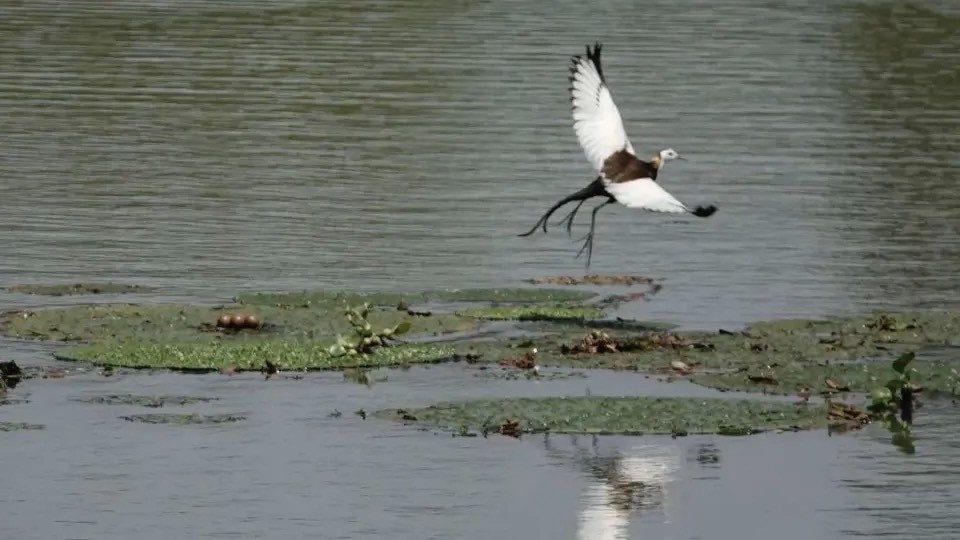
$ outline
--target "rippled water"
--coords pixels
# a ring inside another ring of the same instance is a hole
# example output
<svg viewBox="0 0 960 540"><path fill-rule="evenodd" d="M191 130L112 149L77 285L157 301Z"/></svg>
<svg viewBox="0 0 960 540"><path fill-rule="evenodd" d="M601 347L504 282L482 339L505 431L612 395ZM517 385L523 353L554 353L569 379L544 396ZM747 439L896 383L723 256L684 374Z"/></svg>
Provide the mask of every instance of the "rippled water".
<svg viewBox="0 0 960 540"><path fill-rule="evenodd" d="M666 279L655 301L626 308L626 315L672 320L690 327L714 328L762 318L833 313L879 306L940 306L957 304L960 215L960 8L952 1L803 2L687 1L522 2L514 1L184 2L5 2L0 11L0 283L110 279L154 285L195 300L221 298L242 290L333 286L402 289L515 284L529 276L582 273L575 246L562 230L518 239L553 201L587 183L592 175L570 127L566 71L569 56L597 38L605 44L605 70L635 146L648 153L669 145L691 159L667 168L661 182L684 201L717 203L721 210L709 220L678 219L612 207L602 211L592 271L643 273ZM328 380L272 385L246 379L155 377L30 384L31 404L4 407L3 415L49 424L45 432L5 435L0 462L19 460L0 488L4 536L119 538L156 536L486 538L501 535L568 539L610 492L614 447L629 456L663 461L664 485L619 534L611 513L607 537L702 538L832 538L852 534L943 539L955 510L957 473L944 464L958 443L949 426L932 423L917 458L897 455L880 433L830 439L814 434L739 440L601 441L595 473L586 473L572 441L557 441L559 458L538 441L437 439L353 419L327 420L327 408L394 404L431 389L431 399L514 386L465 380L438 391L434 369L367 390ZM100 387L190 388L229 396L222 406L256 412L247 425L197 429L118 424L116 408L70 405L70 396ZM3 355L36 362L46 353L5 344ZM0 295L2 308L27 303L22 296ZM594 383L593 392L621 392L609 381ZM700 452L718 456L705 464L690 457Z"/></svg>

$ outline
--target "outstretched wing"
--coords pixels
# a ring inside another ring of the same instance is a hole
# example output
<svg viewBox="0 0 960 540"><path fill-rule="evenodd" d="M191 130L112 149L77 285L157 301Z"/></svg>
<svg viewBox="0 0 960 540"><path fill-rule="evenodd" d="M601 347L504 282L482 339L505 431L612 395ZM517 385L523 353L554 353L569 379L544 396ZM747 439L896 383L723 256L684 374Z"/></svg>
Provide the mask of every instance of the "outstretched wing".
<svg viewBox="0 0 960 540"><path fill-rule="evenodd" d="M588 159L600 173L605 159L615 152L624 149L634 155L634 150L626 134L619 111L606 84L601 65L601 43L596 43L592 51L587 45L585 55L576 55L572 57L573 65L570 70L570 92L573 112L574 128L580 143Z"/></svg>
<svg viewBox="0 0 960 540"><path fill-rule="evenodd" d="M694 209L689 208L665 190L656 182L649 178L640 178L622 182L612 182L606 185L607 191L620 203L629 208L633 208L656 212L677 213L690 213L698 217L708 217L716 212L716 207L712 205L707 207L699 206Z"/></svg>

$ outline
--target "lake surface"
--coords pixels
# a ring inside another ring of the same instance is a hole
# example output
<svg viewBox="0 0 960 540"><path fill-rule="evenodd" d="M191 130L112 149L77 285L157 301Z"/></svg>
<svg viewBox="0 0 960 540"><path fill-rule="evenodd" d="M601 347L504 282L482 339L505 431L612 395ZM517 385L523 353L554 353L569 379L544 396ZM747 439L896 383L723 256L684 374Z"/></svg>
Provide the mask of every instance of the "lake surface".
<svg viewBox="0 0 960 540"><path fill-rule="evenodd" d="M690 159L670 164L660 181L684 202L717 204L720 212L706 221L607 208L601 212L591 272L645 274L665 280L654 301L626 306L621 314L711 329L775 317L812 316L877 308L956 306L960 301L960 4L943 1L685 1L523 2L506 0L302 2L4 1L0 12L0 284L111 279L160 287L160 294L197 301L227 298L241 290L321 288L417 290L444 287L514 286L533 276L583 273L573 240L587 231L587 206L571 239L560 226L528 238L519 238L554 201L588 183L592 174L572 131L566 87L569 57L597 39L604 43L604 69L634 145L642 153L672 146ZM473 395L653 392L642 379L627 387L615 377L552 383L483 382L454 367L389 374L390 382L369 389L343 383L336 374L268 385L256 377L149 376L28 381L16 390L31 403L2 407L0 419L45 423L46 431L3 434L2 536L14 538L495 538L671 538L835 538L888 535L900 538L945 538L956 527L960 474L950 463L960 441L944 416L925 417L916 457L899 455L880 430L832 439L821 433L734 439L588 439L465 439L436 436L354 417L352 411ZM251 414L247 422L228 426L148 426L119 421L123 408L73 403L84 392L206 393L223 398L211 408ZM633 463L653 475L633 514L611 508L619 470ZM49 361L45 346L3 342L0 355L26 365ZM46 301L0 292L2 310Z"/></svg>

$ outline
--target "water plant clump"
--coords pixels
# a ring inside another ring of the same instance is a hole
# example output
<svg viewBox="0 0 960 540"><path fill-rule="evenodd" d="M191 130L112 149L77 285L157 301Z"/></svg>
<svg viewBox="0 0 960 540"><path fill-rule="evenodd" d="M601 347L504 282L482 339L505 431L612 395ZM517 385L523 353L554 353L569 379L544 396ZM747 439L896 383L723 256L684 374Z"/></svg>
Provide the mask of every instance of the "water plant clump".
<svg viewBox="0 0 960 540"><path fill-rule="evenodd" d="M238 306L201 306L177 304L140 305L136 304L110 304L106 305L86 305L7 312L0 316L0 332L11 337L49 341L118 342L130 340L175 341L208 341L257 339L266 334L298 338L333 338L336 334L351 331L352 325L343 317L341 309L309 308L283 308L259 305L255 310L237 310ZM409 319L414 333L442 333L473 330L478 326L477 321L448 314L436 314L430 317L413 317L395 310L371 310L368 320L375 326L388 327ZM225 316L231 317L231 328L215 326Z"/></svg>
<svg viewBox="0 0 960 540"><path fill-rule="evenodd" d="M892 362L891 367L894 374L885 384L874 389L870 396L871 401L867 408L873 420L881 422L892 433L892 443L907 453L915 453L912 431L913 417L916 404L916 394L922 391L922 387L913 382L913 375L918 371L911 366L917 355L912 351L902 355Z"/></svg>
<svg viewBox="0 0 960 540"><path fill-rule="evenodd" d="M478 430L482 433L492 433L505 424L515 422L515 432L522 433L618 434L625 435L665 434L750 434L773 430L799 430L826 427L827 419L825 408L811 405L803 407L790 403L748 400L638 397L590 397L573 397L492 399L440 404L419 409L404 410L404 417L399 416L396 409L378 411L377 417L453 431Z"/></svg>
<svg viewBox="0 0 960 540"><path fill-rule="evenodd" d="M141 414L120 416L121 419L131 422L136 422L150 424L165 424L186 425L219 424L239 422L245 420L246 416L231 414L207 414L209 415L191 413L181 414L167 414L157 413L155 414Z"/></svg>
<svg viewBox="0 0 960 540"><path fill-rule="evenodd" d="M329 352L333 357L345 356L366 356L381 347L387 346L396 340L396 336L407 333L412 326L410 321L406 320L390 327L375 331L372 324L367 320L372 306L368 302L363 305L346 309L345 314L355 333L352 338L345 337L341 335L337 335L337 343L329 347Z"/></svg>
<svg viewBox="0 0 960 540"><path fill-rule="evenodd" d="M4 287L7 291L25 294L53 296L110 294L134 293L151 292L153 288L144 286L107 282L105 283L84 283L62 284L21 284Z"/></svg>
<svg viewBox="0 0 960 540"><path fill-rule="evenodd" d="M99 365L143 369L167 369L193 372L234 371L261 371L267 360L288 371L315 370L329 370L362 367L384 367L420 363L440 362L452 358L455 350L446 344L408 344L378 349L366 355L331 355L329 342L274 337L253 340L216 342L172 342L130 341L118 344L109 343L84 345L55 354L56 359L87 362Z"/></svg>
<svg viewBox="0 0 960 540"><path fill-rule="evenodd" d="M583 301L595 296L593 292L556 289L524 288L491 288L489 289L457 289L403 293L399 292L372 292L330 291L326 290L272 293L246 293L238 295L236 299L240 304L253 304L279 306L341 306L354 305L366 302L378 306L396 306L400 304L426 303L493 302L507 303L572 302Z"/></svg>
<svg viewBox="0 0 960 540"><path fill-rule="evenodd" d="M550 305L523 305L519 306L496 306L474 309L460 310L455 313L460 316L489 320L545 321L558 321L571 320L582 321L599 318L603 316L602 310L589 306Z"/></svg>
<svg viewBox="0 0 960 540"><path fill-rule="evenodd" d="M6 432L30 430L40 430L45 429L45 426L41 424L36 424L20 422L0 422L0 432Z"/></svg>
<svg viewBox="0 0 960 540"><path fill-rule="evenodd" d="M177 405L181 406L199 403L204 403L220 399L211 397L167 395L150 396L127 394L111 394L105 395L90 396L81 398L76 398L74 401L93 404L122 405L130 405L147 407L152 408L158 408L168 405Z"/></svg>

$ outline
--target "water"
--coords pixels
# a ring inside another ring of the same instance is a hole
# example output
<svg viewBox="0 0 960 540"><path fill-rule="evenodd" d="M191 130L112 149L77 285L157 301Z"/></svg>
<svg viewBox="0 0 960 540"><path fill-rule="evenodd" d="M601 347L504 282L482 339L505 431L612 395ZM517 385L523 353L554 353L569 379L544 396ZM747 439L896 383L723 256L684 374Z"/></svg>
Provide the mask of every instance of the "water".
<svg viewBox="0 0 960 540"><path fill-rule="evenodd" d="M602 39L607 76L635 147L646 153L673 146L691 161L670 164L661 182L684 201L717 203L721 211L708 220L679 219L610 207L601 212L592 272L641 273L666 279L655 301L626 307L622 315L671 320L690 328L729 327L764 318L840 313L878 307L933 307L957 304L960 210L956 189L960 160L960 11L952 1L806 2L687 1L521 2L506 0L443 2L185 2L5 2L0 12L0 283L112 279L149 285L193 301L226 298L240 290L329 287L409 289L511 285L533 276L582 273L575 246L562 230L518 239L553 201L586 184L592 175L571 130L566 92L568 56ZM532 391L515 383L489 383L450 372L439 387L437 370L411 371L369 391L326 377L278 384L240 378L162 376L30 382L17 391L30 393L31 404L3 407L3 418L46 423L47 431L7 434L0 455L4 468L3 538L242 537L411 538L571 537L609 492L573 458L553 458L541 441L446 439L354 418L326 419L329 409L396 405L430 391L428 402L469 392ZM958 443L948 426L931 419L916 457L899 456L878 431L840 439L808 434L735 440L602 440L597 451L609 477L615 451L660 463L664 486L618 530L613 513L582 527L612 527L605 537L702 538L842 538L850 534L943 539L956 511L956 471L945 466ZM225 397L216 407L252 413L245 425L190 428L126 424L116 407L74 405L69 398L91 391L119 392L122 388L183 393L189 389ZM4 343L3 355L28 364L47 360L43 348ZM710 444L720 461L708 466L688 457ZM581 382L543 384L543 392L583 392ZM0 307L12 308L38 300L0 293ZM590 383L593 393L624 393L610 380ZM557 440L562 455L578 455L573 442ZM575 233L586 232L586 211Z"/></svg>

